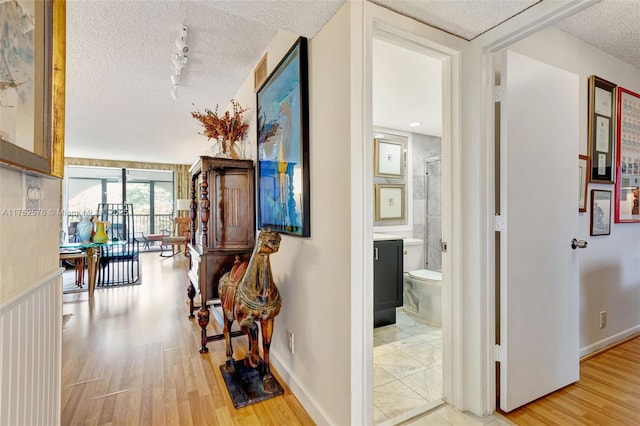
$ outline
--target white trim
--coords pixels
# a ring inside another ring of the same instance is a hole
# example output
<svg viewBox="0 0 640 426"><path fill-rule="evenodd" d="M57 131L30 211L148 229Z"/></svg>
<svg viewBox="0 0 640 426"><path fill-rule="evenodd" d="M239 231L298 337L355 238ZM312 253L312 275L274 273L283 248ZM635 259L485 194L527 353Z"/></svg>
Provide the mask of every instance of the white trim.
<svg viewBox="0 0 640 426"><path fill-rule="evenodd" d="M0 303L0 315L4 314L6 310L8 310L18 303L20 303L24 298L37 291L43 286L48 284L63 273L64 268L56 268L56 270L52 272L47 275L41 277L29 284L25 284L24 287L27 289L15 295L4 302Z"/></svg>
<svg viewBox="0 0 640 426"><path fill-rule="evenodd" d="M350 390L350 423L354 425L373 424L373 242L373 191L369 191L373 176L373 153L372 144L364 142L372 140L371 61L372 42L369 11L365 2L354 2L349 2L351 23L350 28L351 44L350 91L351 131L349 151L350 157L350 210L351 276L350 297L350 354L349 358L351 375Z"/></svg>
<svg viewBox="0 0 640 426"><path fill-rule="evenodd" d="M272 351L270 354L270 360L276 371L287 385L296 398L308 413L318 425L324 424L328 425L332 424L326 412L321 409L321 405L317 403L317 401L310 396L310 394L305 387L301 385L297 377L291 373L291 372L281 360L277 353Z"/></svg>
<svg viewBox="0 0 640 426"><path fill-rule="evenodd" d="M477 189L484 196L479 207L482 216L479 234L478 272L480 277L478 293L481 296L477 311L469 308L468 322L479 324L479 335L470 349L480 354L480 377L477 389L468 389L467 395L479 394L478 401L465 401L465 408L481 416L495 411L496 380L494 355L496 318L495 307L495 248L493 211L495 204L495 121L493 91L495 70L493 56L514 43L552 24L591 6L601 0L574 0L567 2L540 2L504 23L472 41L466 68L481 69L482 73L479 79L466 74L466 98L471 97L473 92L480 94L480 111L478 115L478 128L480 152L485 157L480 159L483 170L479 170Z"/></svg>
<svg viewBox="0 0 640 426"><path fill-rule="evenodd" d="M640 333L640 324L635 326L596 342L580 349L579 356L583 357L608 346L619 342L637 333Z"/></svg>

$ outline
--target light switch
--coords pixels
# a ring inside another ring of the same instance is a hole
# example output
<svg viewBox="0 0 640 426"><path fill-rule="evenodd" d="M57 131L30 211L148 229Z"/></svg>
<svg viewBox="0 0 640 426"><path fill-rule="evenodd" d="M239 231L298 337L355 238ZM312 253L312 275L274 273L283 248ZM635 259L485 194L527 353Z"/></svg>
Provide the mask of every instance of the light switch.
<svg viewBox="0 0 640 426"><path fill-rule="evenodd" d="M37 176L26 174L23 174L24 184L24 209L40 209L40 202L44 197L44 192L40 186L40 178Z"/></svg>

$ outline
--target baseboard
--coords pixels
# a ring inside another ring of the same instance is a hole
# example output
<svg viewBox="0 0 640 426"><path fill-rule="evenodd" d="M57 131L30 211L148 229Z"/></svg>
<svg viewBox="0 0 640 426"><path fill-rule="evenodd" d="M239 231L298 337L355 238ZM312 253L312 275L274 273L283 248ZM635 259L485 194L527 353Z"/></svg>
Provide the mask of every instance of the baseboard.
<svg viewBox="0 0 640 426"><path fill-rule="evenodd" d="M580 349L580 355L581 359L602 349L617 344L631 336L635 334L640 333L640 325L635 326L621 332L603 339L585 347Z"/></svg>
<svg viewBox="0 0 640 426"><path fill-rule="evenodd" d="M300 384L298 380L282 362L276 352L270 352L270 361L279 375L285 382L291 391L313 419L317 425L329 425L333 424L329 419L325 412L320 408L314 399L308 393L304 387Z"/></svg>

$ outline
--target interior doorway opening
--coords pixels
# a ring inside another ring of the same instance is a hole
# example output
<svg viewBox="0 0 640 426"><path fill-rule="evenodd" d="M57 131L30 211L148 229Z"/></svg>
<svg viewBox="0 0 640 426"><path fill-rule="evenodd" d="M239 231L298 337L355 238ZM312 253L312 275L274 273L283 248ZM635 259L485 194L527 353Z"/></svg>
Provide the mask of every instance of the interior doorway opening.
<svg viewBox="0 0 640 426"><path fill-rule="evenodd" d="M443 137L443 74L446 68L441 55L415 42L380 31L374 33L372 45L372 110L374 162L372 188L376 195L373 208L374 253L380 242L387 240L400 241L403 255L401 265L395 265L400 275L400 300L396 306L394 320L389 323L375 323L373 344L373 391L374 425L397 424L443 404L443 344L445 331L442 318L449 313L443 305L442 289L447 284L442 261L443 220L442 209L443 180L442 175ZM396 170L392 169L396 144L400 144L402 155ZM378 282L376 263L384 260L374 256L374 286L391 284ZM386 198L380 188L398 191L399 196L390 195ZM374 308L379 305L377 288L374 294ZM398 208L392 214L391 204Z"/></svg>

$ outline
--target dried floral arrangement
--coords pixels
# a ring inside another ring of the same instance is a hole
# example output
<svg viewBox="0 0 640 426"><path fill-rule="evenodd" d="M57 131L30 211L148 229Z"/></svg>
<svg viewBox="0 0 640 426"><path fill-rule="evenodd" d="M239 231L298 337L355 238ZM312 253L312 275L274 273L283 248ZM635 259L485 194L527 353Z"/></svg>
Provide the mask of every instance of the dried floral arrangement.
<svg viewBox="0 0 640 426"><path fill-rule="evenodd" d="M248 110L240 105L238 101L231 99L232 112L227 110L221 116L218 112L218 104L214 111L205 108L203 114L198 110L191 112L192 117L200 122L204 130L201 134L209 139L221 140L223 153L230 154L231 158L238 158L233 147L233 143L242 140L246 134L249 124L244 121L243 114Z"/></svg>

